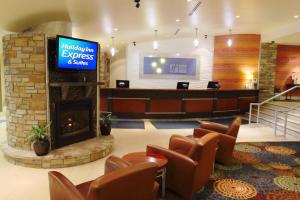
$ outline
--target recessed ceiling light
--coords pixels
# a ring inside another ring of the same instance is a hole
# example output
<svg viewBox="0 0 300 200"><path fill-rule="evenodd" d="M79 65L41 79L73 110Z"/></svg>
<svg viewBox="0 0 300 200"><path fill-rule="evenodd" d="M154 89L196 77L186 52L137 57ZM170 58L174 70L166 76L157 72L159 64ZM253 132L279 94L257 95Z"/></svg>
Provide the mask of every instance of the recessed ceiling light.
<svg viewBox="0 0 300 200"><path fill-rule="evenodd" d="M118 28L114 28L114 31L118 31L119 29Z"/></svg>
<svg viewBox="0 0 300 200"><path fill-rule="evenodd" d="M180 57L180 53L176 53L177 58L179 55Z"/></svg>
<svg viewBox="0 0 300 200"><path fill-rule="evenodd" d="M187 2L190 2L194 0L192 0L187 0Z"/></svg>
<svg viewBox="0 0 300 200"><path fill-rule="evenodd" d="M237 15L236 18L240 18L242 16Z"/></svg>
<svg viewBox="0 0 300 200"><path fill-rule="evenodd" d="M299 18L299 15L295 15L294 18L297 19Z"/></svg>
<svg viewBox="0 0 300 200"><path fill-rule="evenodd" d="M178 22L182 21L178 18L174 21Z"/></svg>

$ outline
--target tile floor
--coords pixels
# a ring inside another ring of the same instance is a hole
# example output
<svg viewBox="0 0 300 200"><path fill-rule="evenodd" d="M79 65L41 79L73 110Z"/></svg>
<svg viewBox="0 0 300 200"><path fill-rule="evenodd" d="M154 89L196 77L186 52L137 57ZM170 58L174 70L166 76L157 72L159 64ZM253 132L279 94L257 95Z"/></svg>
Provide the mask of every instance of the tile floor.
<svg viewBox="0 0 300 200"><path fill-rule="evenodd" d="M48 178L46 173L50 170L27 168L13 165L7 162L3 156L2 151L0 154L0 176L1 180L0 199L7 200L45 200L49 199ZM157 130L151 123L147 121L144 130L130 129L113 129L112 134L115 138L115 143L113 153L118 156L121 156L127 153L137 151L144 151L147 144L154 144L167 147L169 138L172 134L187 135L192 134L192 129L168 130ZM57 169L68 177L74 184L82 183L82 182L96 178L103 174L103 167L105 159L102 159L91 163L79 166L61 169ZM300 137L288 136L286 138L273 136L273 130L270 128L261 126L255 127L251 127L248 125L242 125L238 138L238 142L251 141L300 141ZM5 143L6 136L5 123L0 123L0 144Z"/></svg>

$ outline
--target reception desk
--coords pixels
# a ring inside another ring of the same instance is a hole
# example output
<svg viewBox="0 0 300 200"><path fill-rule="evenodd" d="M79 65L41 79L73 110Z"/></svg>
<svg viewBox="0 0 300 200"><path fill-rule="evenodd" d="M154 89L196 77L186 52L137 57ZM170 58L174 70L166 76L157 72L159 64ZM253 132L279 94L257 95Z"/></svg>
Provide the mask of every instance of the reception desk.
<svg viewBox="0 0 300 200"><path fill-rule="evenodd" d="M224 116L238 114L242 114L248 111L250 103L257 102L258 98L258 90L183 90L161 89L126 89L109 88L100 90L100 110L112 112L115 117L122 118L188 118L205 117Z"/></svg>

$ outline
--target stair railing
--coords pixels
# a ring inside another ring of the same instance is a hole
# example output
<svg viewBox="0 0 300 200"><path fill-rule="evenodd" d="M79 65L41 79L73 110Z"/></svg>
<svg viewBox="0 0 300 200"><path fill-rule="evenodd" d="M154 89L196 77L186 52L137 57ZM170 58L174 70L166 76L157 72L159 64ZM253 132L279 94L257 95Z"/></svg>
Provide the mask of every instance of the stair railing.
<svg viewBox="0 0 300 200"><path fill-rule="evenodd" d="M299 107L300 109L300 104L296 105L291 108L290 108L287 110L276 111L275 114L274 132L274 135L277 136L278 124L278 119L280 114L284 114L284 119L283 132L283 134L285 138L287 133L287 129L288 115L293 111L298 110Z"/></svg>
<svg viewBox="0 0 300 200"><path fill-rule="evenodd" d="M252 115L253 107L256 106L257 106L256 122L254 123L258 124L259 123L260 115L261 106L277 98L294 90L298 88L300 88L299 84L298 86L295 86L272 97L262 102L258 103L252 103L250 104L249 115L249 125L253 124L252 123Z"/></svg>

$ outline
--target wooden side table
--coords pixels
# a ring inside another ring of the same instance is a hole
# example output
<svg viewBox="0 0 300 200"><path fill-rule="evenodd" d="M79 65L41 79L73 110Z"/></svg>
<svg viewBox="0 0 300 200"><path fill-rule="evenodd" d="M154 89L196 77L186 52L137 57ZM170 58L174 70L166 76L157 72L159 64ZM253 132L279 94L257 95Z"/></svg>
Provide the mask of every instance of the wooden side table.
<svg viewBox="0 0 300 200"><path fill-rule="evenodd" d="M122 158L127 161L133 164L136 164L146 162L152 162L157 164L158 165L157 178L161 178L162 184L162 189L161 193L163 198L165 196L165 192L166 176L166 166L168 162L168 160L165 156L157 154L142 152L135 152L124 155Z"/></svg>

